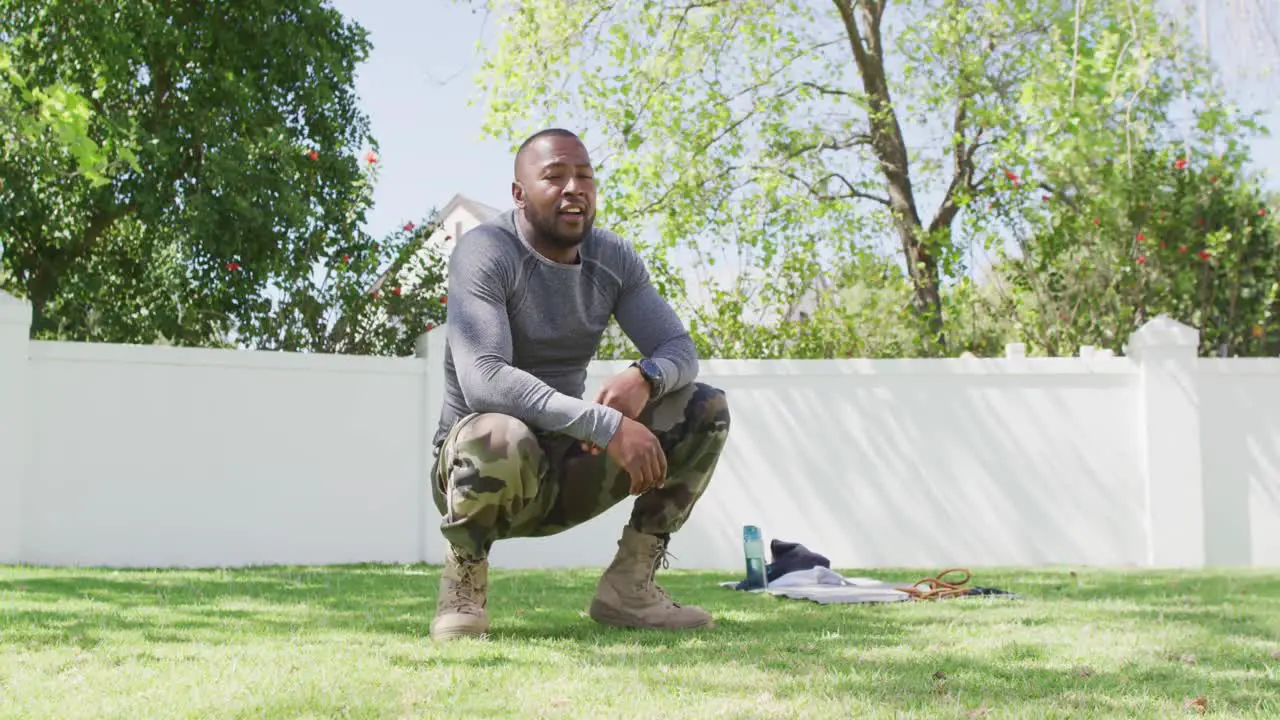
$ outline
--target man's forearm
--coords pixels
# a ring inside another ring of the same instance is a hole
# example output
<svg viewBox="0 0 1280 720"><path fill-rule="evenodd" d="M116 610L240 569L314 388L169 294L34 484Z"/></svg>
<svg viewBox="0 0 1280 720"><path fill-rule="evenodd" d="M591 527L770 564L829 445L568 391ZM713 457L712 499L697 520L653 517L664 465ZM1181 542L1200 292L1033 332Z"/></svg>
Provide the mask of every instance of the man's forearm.
<svg viewBox="0 0 1280 720"><path fill-rule="evenodd" d="M624 292L615 311L619 326L642 354L655 362L662 371L664 394L677 390L693 382L699 373L699 364L696 347L688 331L670 304L663 299L649 281L648 275L638 257L633 257L624 286Z"/></svg>
<svg viewBox="0 0 1280 720"><path fill-rule="evenodd" d="M664 392L669 393L690 384L698 376L699 364L695 346L690 336L686 333L659 345L647 355L662 369L664 384Z"/></svg>
<svg viewBox="0 0 1280 720"><path fill-rule="evenodd" d="M504 414L520 419L533 428L547 431L560 432L603 448L609 444L621 420L621 414L615 409L559 392L529 373L514 367L501 358L491 355L484 355L467 362L454 362L459 383L468 406L475 412L491 412Z"/></svg>

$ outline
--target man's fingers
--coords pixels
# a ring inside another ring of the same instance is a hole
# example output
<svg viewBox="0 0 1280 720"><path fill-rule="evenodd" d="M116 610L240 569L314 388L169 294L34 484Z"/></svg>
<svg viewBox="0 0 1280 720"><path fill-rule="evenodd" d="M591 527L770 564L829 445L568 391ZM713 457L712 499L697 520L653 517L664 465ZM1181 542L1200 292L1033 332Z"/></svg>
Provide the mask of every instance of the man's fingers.
<svg viewBox="0 0 1280 720"><path fill-rule="evenodd" d="M660 488L664 486L667 472L667 459L660 443L655 434L651 439L651 450L654 476L653 481L653 487Z"/></svg>
<svg viewBox="0 0 1280 720"><path fill-rule="evenodd" d="M643 469L642 472L643 480L640 492L643 493L651 490L657 480L656 467L651 458L642 458L640 464Z"/></svg>
<svg viewBox="0 0 1280 720"><path fill-rule="evenodd" d="M661 486L665 473L665 469L663 460L665 459L661 451L659 447L651 459L651 470L652 476L649 488L653 489Z"/></svg>

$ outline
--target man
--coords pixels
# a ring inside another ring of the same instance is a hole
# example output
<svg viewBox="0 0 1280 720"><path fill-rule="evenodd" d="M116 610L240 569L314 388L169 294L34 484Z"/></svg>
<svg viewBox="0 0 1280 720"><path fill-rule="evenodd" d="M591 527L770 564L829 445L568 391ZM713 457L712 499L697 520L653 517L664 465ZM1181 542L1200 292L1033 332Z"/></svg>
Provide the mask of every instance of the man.
<svg viewBox="0 0 1280 720"><path fill-rule="evenodd" d="M588 521L629 496L636 496L630 522L623 528L615 557L599 581L589 612L598 623L623 627L683 629L712 626L712 617L703 609L674 602L654 580L671 535L683 525L712 477L731 424L724 392L694 381L699 365L691 338L672 308L658 295L637 252L616 234L593 227L597 196L592 165L584 144L568 130L549 129L531 136L517 152L512 193L515 209L473 229L457 240L449 265L445 397L437 434L432 486L448 547L432 637L441 640L487 634L487 557L497 539L551 535ZM612 316L644 357L604 384L593 400L584 400L586 369Z"/></svg>

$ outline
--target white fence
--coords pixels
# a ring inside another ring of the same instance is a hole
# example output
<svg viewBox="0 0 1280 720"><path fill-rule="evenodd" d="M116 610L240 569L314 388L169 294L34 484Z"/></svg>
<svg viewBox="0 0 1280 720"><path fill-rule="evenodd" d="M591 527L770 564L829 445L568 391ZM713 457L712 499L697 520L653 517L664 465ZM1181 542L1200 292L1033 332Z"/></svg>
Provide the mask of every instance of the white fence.
<svg viewBox="0 0 1280 720"><path fill-rule="evenodd" d="M727 391L734 425L715 482L672 545L677 567L740 571L742 524L758 523L769 537L802 542L843 568L1072 564L1108 566L1280 566L1280 359L1196 359L1196 331L1161 318L1134 334L1125 357L920 360L703 361L701 379ZM0 295L0 563L174 566L441 561L439 521L425 480L440 399L442 331L429 335L426 361L27 341L29 308ZM631 507L627 501L596 521L552 538L499 542L492 559L496 567L603 566ZM621 363L595 363L592 383L620 369Z"/></svg>

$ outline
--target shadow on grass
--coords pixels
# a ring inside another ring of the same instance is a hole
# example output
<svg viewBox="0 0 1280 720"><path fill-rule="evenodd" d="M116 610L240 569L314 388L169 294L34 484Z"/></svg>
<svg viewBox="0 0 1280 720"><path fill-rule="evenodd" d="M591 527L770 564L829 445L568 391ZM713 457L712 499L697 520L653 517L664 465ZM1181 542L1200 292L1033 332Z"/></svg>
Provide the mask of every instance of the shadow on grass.
<svg viewBox="0 0 1280 720"><path fill-rule="evenodd" d="M233 642L236 635L293 636L303 633L346 632L423 635L434 607L438 569L421 566L336 566L315 568L274 567L193 571L181 570L15 569L0 573L0 641L31 647L69 645L88 649L106 635L139 633L153 642Z"/></svg>
<svg viewBox="0 0 1280 720"><path fill-rule="evenodd" d="M1280 639L1280 576L1257 573L1156 573L1020 571L977 571L973 583L1009 589L1023 596L1018 600L970 598L931 603L826 606L721 588L717 583L734 577L706 573L664 572L659 579L676 599L708 608L717 618L717 628L693 633L631 631L600 627L585 616L599 571L491 571L490 609L493 627L489 644L463 652L439 649L427 640L440 574L436 567L371 565L312 568L277 567L202 571L119 571L92 569L0 568L0 647L33 650L62 647L89 649L103 642L143 642L146 646L283 641L351 642L358 637L410 641L386 653L389 664L418 671L458 667L499 669L539 661L538 647L569 660L572 667L622 668L656 684L695 674L710 692L767 692L775 701L801 703L810 678L824 677L823 690L936 708L940 702L970 708L990 697L1045 702L1065 711L1110 712L1133 707L1139 698L1184 687L1186 697L1211 691L1220 707L1259 708L1275 703L1253 672L1266 655L1243 657L1239 648ZM1146 631L1170 634L1165 648L1144 659L1088 668L1090 651L1107 652L1108 633L1139 638ZM914 580L920 571L858 572L896 580ZM1179 647L1180 638L1213 638L1208 647ZM1063 662L1063 646L1083 653L1079 663ZM1179 660L1180 653L1197 653L1195 662Z"/></svg>

